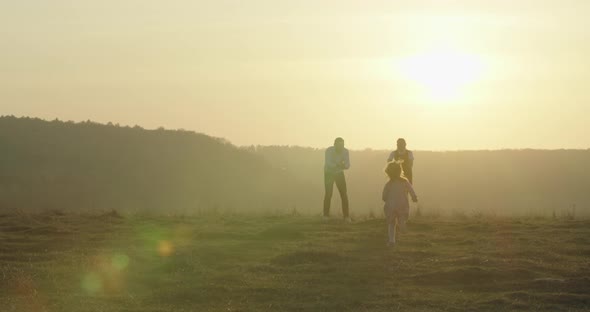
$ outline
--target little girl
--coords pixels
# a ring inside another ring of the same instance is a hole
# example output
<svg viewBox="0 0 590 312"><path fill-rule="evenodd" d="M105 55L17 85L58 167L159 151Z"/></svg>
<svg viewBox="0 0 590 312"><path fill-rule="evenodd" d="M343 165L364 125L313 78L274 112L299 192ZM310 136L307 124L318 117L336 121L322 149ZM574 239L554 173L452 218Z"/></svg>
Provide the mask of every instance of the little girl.
<svg viewBox="0 0 590 312"><path fill-rule="evenodd" d="M395 243L396 226L402 231L405 229L405 223L409 215L409 209L408 192L410 193L413 202L417 202L417 196L412 186L407 179L401 176L402 170L400 164L395 162L390 162L385 170L390 179L385 185L382 194L382 198L385 203L384 208L385 215L388 223L389 246L393 247Z"/></svg>

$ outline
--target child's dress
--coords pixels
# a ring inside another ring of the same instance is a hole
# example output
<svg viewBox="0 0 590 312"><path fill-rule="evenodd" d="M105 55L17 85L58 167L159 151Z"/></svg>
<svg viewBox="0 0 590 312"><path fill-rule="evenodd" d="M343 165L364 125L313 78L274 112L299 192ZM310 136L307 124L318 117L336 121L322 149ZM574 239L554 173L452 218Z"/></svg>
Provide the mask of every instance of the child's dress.
<svg viewBox="0 0 590 312"><path fill-rule="evenodd" d="M394 217L407 219L409 216L409 207L408 192L414 201L418 200L416 194L411 184L405 179L401 178L391 180L386 184L383 190L382 198L385 203L384 208L384 213L389 220Z"/></svg>

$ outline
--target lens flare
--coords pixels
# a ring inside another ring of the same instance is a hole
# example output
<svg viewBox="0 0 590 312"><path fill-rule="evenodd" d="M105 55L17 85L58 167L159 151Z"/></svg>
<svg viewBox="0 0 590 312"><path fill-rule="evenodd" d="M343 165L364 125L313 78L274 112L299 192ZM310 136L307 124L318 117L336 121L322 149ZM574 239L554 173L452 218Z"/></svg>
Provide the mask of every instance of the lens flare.
<svg viewBox="0 0 590 312"><path fill-rule="evenodd" d="M96 294L97 293L102 290L102 281L99 275L95 273L89 273L84 276L84 277L82 281L82 288L88 293L92 295Z"/></svg>
<svg viewBox="0 0 590 312"><path fill-rule="evenodd" d="M171 255L174 251L174 247L172 243L171 242L166 240L163 240L158 243L158 254L163 257L167 257Z"/></svg>
<svg viewBox="0 0 590 312"><path fill-rule="evenodd" d="M126 269L128 267L130 260L128 256L124 254L115 254L112 258L111 264L113 268L117 270L118 271L122 271Z"/></svg>

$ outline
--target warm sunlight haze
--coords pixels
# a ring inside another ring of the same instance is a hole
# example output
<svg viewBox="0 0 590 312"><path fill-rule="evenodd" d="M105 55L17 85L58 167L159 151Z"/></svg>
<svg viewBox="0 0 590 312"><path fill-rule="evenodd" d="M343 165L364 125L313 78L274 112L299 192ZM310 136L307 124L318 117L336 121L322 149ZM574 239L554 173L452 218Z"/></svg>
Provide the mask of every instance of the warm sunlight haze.
<svg viewBox="0 0 590 312"><path fill-rule="evenodd" d="M293 312L480 312L513 311L590 312L590 0L76 0L0 0L0 312L190 312L194 311Z"/></svg>
<svg viewBox="0 0 590 312"><path fill-rule="evenodd" d="M37 0L39 1L0 1L0 114L80 121L89 120L150 128L186 129L222 137L238 145L294 145L324 147L336 136L346 137L347 146L355 149L392 147L396 137L409 137L413 149L438 150L516 148L589 148L590 142L586 137L590 96L590 79L589 0L496 1L466 0L448 2L432 1L282 1L256 0L244 2L171 0L166 2Z"/></svg>

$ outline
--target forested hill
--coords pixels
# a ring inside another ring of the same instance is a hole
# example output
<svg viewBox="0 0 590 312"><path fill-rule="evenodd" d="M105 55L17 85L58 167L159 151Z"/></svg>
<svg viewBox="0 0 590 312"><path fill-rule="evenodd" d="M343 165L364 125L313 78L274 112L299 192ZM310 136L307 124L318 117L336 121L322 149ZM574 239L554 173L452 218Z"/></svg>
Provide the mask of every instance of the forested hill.
<svg viewBox="0 0 590 312"><path fill-rule="evenodd" d="M51 209L82 211L93 210L147 211L161 213L197 213L205 211L242 212L290 212L294 209L302 213L321 214L323 192L323 149L277 146L238 148L221 139L182 130L149 130L88 122L77 123L13 117L0 117L0 209L19 209L28 210ZM415 151L414 182L424 212L437 214L460 213L556 215L572 214L575 206L577 215L590 215L590 150L500 150L440 152ZM381 190L387 178L383 172L388 151L365 150L351 152L351 168L346 172L352 215L382 214ZM338 195L335 191L333 213L340 211Z"/></svg>
<svg viewBox="0 0 590 312"><path fill-rule="evenodd" d="M204 210L242 211L284 209L297 205L293 194L306 191L304 186L299 185L284 172L269 165L264 158L236 147L223 140L187 131L149 130L88 122L77 123L14 117L0 117L0 208L32 210L41 209L87 210L92 209L112 209L138 211L179 212L198 212Z"/></svg>

